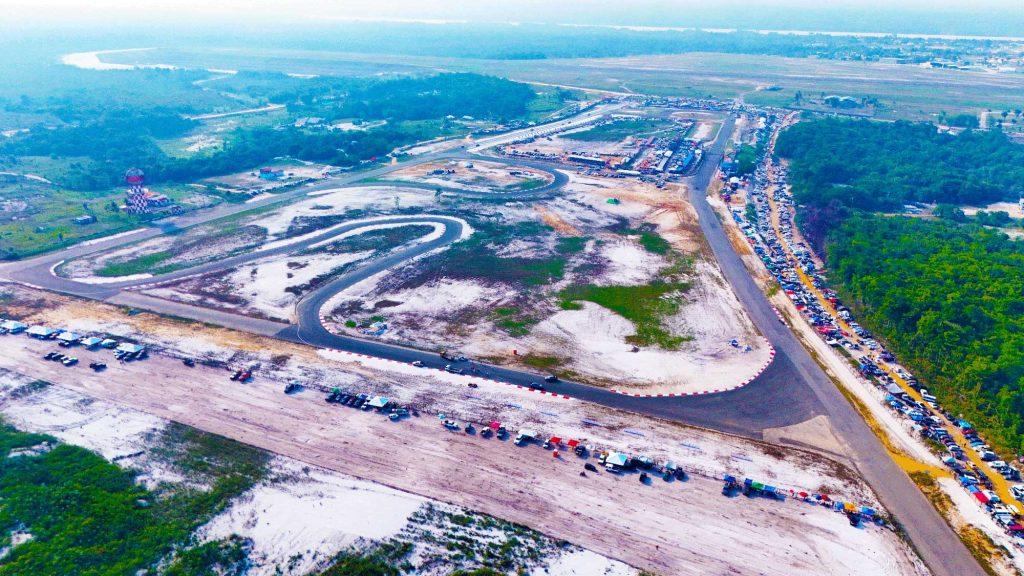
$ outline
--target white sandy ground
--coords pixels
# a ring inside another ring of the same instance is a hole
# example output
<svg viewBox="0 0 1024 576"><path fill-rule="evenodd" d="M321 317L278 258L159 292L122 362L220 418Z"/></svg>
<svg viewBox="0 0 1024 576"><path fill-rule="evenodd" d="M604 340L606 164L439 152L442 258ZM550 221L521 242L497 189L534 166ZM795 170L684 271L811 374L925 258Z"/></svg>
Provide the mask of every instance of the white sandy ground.
<svg viewBox="0 0 1024 576"><path fill-rule="evenodd" d="M543 172L524 167L512 167L494 162L478 161L471 162L454 160L446 162L435 162L416 165L388 174L388 180L416 182L477 192L501 191L531 179L551 180L550 176ZM454 173L437 175L431 173L437 169L452 170ZM511 173L518 172L517 176Z"/></svg>
<svg viewBox="0 0 1024 576"><path fill-rule="evenodd" d="M698 122L692 133L689 137L691 140L700 141L707 140L714 128L714 124L707 122Z"/></svg>
<svg viewBox="0 0 1024 576"><path fill-rule="evenodd" d="M439 502L285 458L274 457L266 480L234 500L228 508L197 531L200 543L236 535L252 540L250 576L302 575L321 568L336 552L371 541L380 541L396 536L408 524L410 516L428 502L441 507ZM8 373L0 374L0 411L9 422L21 430L50 434L67 443L85 447L140 472L138 480L150 489L160 482L181 483L179 475L145 456L158 442L159 435L168 422L139 411L89 397L65 388L53 387L19 399L6 397L11 388L31 380ZM633 576L638 572L624 564L586 550L574 549L546 560L532 573L540 575L605 574L612 576ZM31 539L27 532L12 533L12 545L0 551L0 558L12 548ZM454 513L468 512L457 508Z"/></svg>
<svg viewBox="0 0 1024 576"><path fill-rule="evenodd" d="M201 276L145 290L146 294L182 302L284 320L292 319L298 296L285 289L308 283L314 278L331 272L346 265L361 261L372 255L373 250L353 253L339 254L319 254L300 256L281 255L260 259L232 269L217 277ZM211 294L211 290L218 296L241 300L228 302Z"/></svg>
<svg viewBox="0 0 1024 576"><path fill-rule="evenodd" d="M142 68L175 70L176 66L163 64L143 65L124 64L103 62L100 58L100 55L127 52L152 50L154 48L134 48L130 49L107 50L66 54L61 57L62 64L78 68L92 70L133 70Z"/></svg>
<svg viewBox="0 0 1024 576"><path fill-rule="evenodd" d="M954 509L962 522L969 524L979 529L998 545L1012 551L1017 550L1014 542L1014 538L1008 535L983 508L981 504L966 491L953 478L938 478L938 482L943 492L950 498L954 505ZM1024 573L1024 558L1019 554L1011 554L1006 557L1018 573Z"/></svg>
<svg viewBox="0 0 1024 576"><path fill-rule="evenodd" d="M917 574L903 544L891 533L874 527L852 530L841 515L800 503L721 498L718 481L707 478L727 471L767 481L786 489L817 490L876 506L871 494L845 474L841 480L833 464L805 453L782 449L767 451L758 443L480 380L478 389L458 384L454 376L374 359L355 359L332 351L342 362L319 359L306 348L212 328L192 327L188 347L195 352L207 341L206 357L231 357L223 342L253 351L232 363L259 362L264 366L249 385L230 384L223 369L196 366L183 381L180 361L158 353L144 362L116 365L100 376L80 367L69 369L38 358L51 345L20 336L4 336L0 368L25 371L63 387L244 441L293 458L525 524L596 551L666 574L745 573L786 574ZM565 437L580 435L597 446L679 462L694 474L689 482L640 488L634 478L603 475L582 481L574 455L556 459L538 447L517 449L463 434L446 433L430 415L438 411L460 420L498 418L514 429L525 426ZM78 302L45 307L35 319L85 332L103 327L173 344L177 324L144 315L129 318L107 306ZM378 415L331 407L315 392L286 397L279 392L284 382L293 378L382 394L419 406L423 416L394 425ZM95 358L109 359L109 352L75 351L84 365ZM284 366L271 370L269 358L273 353L293 356ZM133 324L149 326L146 334L132 329ZM451 478L460 478L459 490L452 491Z"/></svg>
<svg viewBox="0 0 1024 576"><path fill-rule="evenodd" d="M458 338L460 351L473 357L508 357L514 349L520 353L557 354L570 360L566 367L580 374L615 381L616 390L639 393L690 393L734 387L754 377L768 363L770 350L748 323L733 295L717 277L717 271L709 266L697 278L678 314L665 322L677 333L694 335L694 341L683 344L681 351L666 351L652 346L633 353L626 339L636 331L631 322L596 304L582 302L582 310L558 311L535 326L528 336L516 338L499 333L486 322L473 327L469 337ZM355 301L373 302L385 299L401 304L384 309L390 328L384 335L385 340L428 343L441 347L451 346L453 336L443 319L445 315L476 308L490 309L511 302L518 294L513 288L501 285L489 285L467 280L440 279L419 287L376 294L375 287L387 276L387 272L366 279L337 294L323 309L327 323L340 322L345 318L330 318L330 312ZM630 268L625 262L618 273L613 266L613 281L597 278L597 283L646 282L638 272L640 267ZM613 248L613 252L636 256L639 252ZM732 338L739 339L740 348L729 345ZM648 259L645 252L640 258L642 263Z"/></svg>
<svg viewBox="0 0 1024 576"><path fill-rule="evenodd" d="M1024 217L1024 210L1019 202L996 202L980 208L966 206L961 208L967 216L973 216L982 210L991 212L998 211L1003 211L1008 213L1011 218L1019 219Z"/></svg>
<svg viewBox="0 0 1024 576"><path fill-rule="evenodd" d="M330 315L337 308L385 315L389 327L380 339L419 346L458 349L471 357L516 359L511 353L562 356L568 363L565 367L589 378L610 383L621 392L650 394L691 393L731 388L749 381L763 369L770 357L770 350L751 323L716 267L697 255L691 280L692 286L683 296L680 311L664 322L674 333L694 337L677 351L665 351L652 347L633 354L626 338L635 332L633 324L609 311L589 304L579 311L545 310L546 318L526 336L512 337L483 318L468 323L458 320L502 306L521 306L519 292L510 285L473 280L442 278L414 288L396 290L389 288L390 272L377 275L338 293L324 308L325 324L340 332L351 314ZM568 235L589 234L599 241L587 243L586 256L603 263L603 268L583 281L600 285L640 285L657 277L671 262L640 247L638 238L594 231L615 224L618 217L652 223L661 235L685 252L699 251L699 244L686 224L696 220L680 189L665 190L630 180L571 175L565 196L529 205L507 203L501 215L508 222L541 220ZM553 247L529 238L515 238L495 251L499 257L547 257ZM400 304L377 310L374 304L385 300ZM571 281L567 279L550 287L555 292ZM619 198L620 204L607 204L607 198ZM740 346L729 345L734 338Z"/></svg>
<svg viewBox="0 0 1024 576"><path fill-rule="evenodd" d="M199 536L204 541L226 538L234 534L251 539L254 544L250 556L255 564L249 574L253 576L272 576L280 566L291 564L290 574L306 574L315 569L337 552L365 540L382 540L395 536L408 522L411 515L429 500L418 496L279 457L272 461L271 481L260 484L234 501L228 509L199 530ZM299 562L289 563L289 557L302 554Z"/></svg>
<svg viewBox="0 0 1024 576"><path fill-rule="evenodd" d="M637 576L637 571L625 564L586 550L580 550L561 555L545 568L539 568L532 571L530 576Z"/></svg>
<svg viewBox="0 0 1024 576"><path fill-rule="evenodd" d="M17 547L32 540L34 536L30 533L24 531L14 530L9 533L10 539L10 544L0 549L0 562L13 551Z"/></svg>
<svg viewBox="0 0 1024 576"><path fill-rule="evenodd" d="M66 388L51 387L19 400L5 398L11 390L26 381L4 373L0 378L0 408L6 421L19 429L48 434L64 442L81 446L98 453L108 460L118 459L122 465L132 466L141 471L137 481L152 489L162 482L181 482L182 476L149 460L137 467L139 458L135 455L146 450L147 445L166 425L162 419L137 411L95 400Z"/></svg>
<svg viewBox="0 0 1024 576"><path fill-rule="evenodd" d="M294 316L294 308L300 297L287 289L304 285L317 277L368 259L374 255L373 250L342 254L308 254L300 255L282 254L260 259L234 268L219 274L190 277L164 285L149 287L142 291L149 295L176 301L262 317L291 321ZM329 239L310 245L309 249L316 249L344 239L376 230L392 229L412 225L425 225L432 228L431 232L394 248L407 247L435 240L443 235L445 226L435 223L418 223L413 221L409 223L370 225L343 233ZM463 236L473 233L467 222ZM349 225L352 221L337 226ZM369 223L374 219L364 219Z"/></svg>
<svg viewBox="0 0 1024 576"><path fill-rule="evenodd" d="M595 279L595 283L601 285L642 285L647 283L669 264L668 260L645 249L637 242L624 239L613 239L605 242L601 247L600 254L608 263L608 267L601 276Z"/></svg>

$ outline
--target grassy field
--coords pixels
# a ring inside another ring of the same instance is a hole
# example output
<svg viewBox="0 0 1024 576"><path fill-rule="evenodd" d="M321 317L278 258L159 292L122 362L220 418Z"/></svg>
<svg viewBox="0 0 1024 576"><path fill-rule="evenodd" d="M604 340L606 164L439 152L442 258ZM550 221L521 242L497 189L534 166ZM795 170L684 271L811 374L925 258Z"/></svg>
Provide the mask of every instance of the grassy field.
<svg viewBox="0 0 1024 576"><path fill-rule="evenodd" d="M118 189L95 192L73 191L30 180L18 179L12 182L0 184L0 202L7 202L10 208L0 214L0 258L20 258L70 245L77 242L139 227L145 223L144 219L111 208L111 203L122 204L125 191ZM183 186L168 186L156 190L177 201L195 194L197 190ZM83 225L73 223L73 218L92 213L97 222Z"/></svg>
<svg viewBox="0 0 1024 576"><path fill-rule="evenodd" d="M876 98L883 106L877 113L882 118L932 119L934 114L1020 108L1024 75L925 69L910 65L712 53L702 53L594 59L497 60L289 51L244 51L158 50L115 55L119 61L169 62L174 64L257 68L314 73L343 73L354 69L422 73L439 68L470 71L504 76L515 80L619 91L631 91L670 96L711 96L730 99L743 95L751 104L791 105L797 91L820 98L823 93L863 98ZM766 86L779 86L779 91L757 90Z"/></svg>

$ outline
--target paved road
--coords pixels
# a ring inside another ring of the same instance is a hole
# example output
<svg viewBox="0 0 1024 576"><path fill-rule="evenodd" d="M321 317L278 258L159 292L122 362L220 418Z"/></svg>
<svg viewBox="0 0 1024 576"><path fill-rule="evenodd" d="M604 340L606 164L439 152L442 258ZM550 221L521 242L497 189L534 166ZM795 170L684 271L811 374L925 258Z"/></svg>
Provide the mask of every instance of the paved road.
<svg viewBox="0 0 1024 576"><path fill-rule="evenodd" d="M878 495L883 505L900 521L927 565L936 576L952 576L981 575L985 573L950 527L940 516L912 481L894 462L871 430L790 330L779 321L772 306L752 278L740 257L734 250L717 216L706 200L706 187L711 175L703 171L696 176L690 191L691 200L698 213L702 230L714 253L724 274L756 325L777 350L773 368L784 371L771 394L779 392L809 397L827 415L836 434L847 444L850 460ZM723 133L732 132L732 121L723 126ZM709 158L708 166L718 164L717 158Z"/></svg>

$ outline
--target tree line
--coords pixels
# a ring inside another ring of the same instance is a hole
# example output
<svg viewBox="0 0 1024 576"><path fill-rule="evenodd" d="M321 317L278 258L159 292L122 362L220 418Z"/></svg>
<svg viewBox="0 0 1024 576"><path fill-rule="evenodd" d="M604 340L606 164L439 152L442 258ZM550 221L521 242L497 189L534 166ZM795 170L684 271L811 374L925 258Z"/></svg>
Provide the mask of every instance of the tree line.
<svg viewBox="0 0 1024 576"><path fill-rule="evenodd" d="M933 124L901 122L892 123L830 118L796 124L780 135L775 154L791 161L790 176L795 202L802 205L800 225L819 249L832 222L840 221L854 211L897 211L906 203L942 203L960 205L982 205L1005 199L1015 201L1024 189L1024 147L1011 141L1000 131L966 131L958 135L939 132Z"/></svg>
<svg viewBox="0 0 1024 576"><path fill-rule="evenodd" d="M222 150L208 155L199 154L184 158L167 155L156 141L184 137L200 124L182 117L181 111L166 106L141 111L132 107L99 112L89 119L48 130L41 129L9 139L0 146L0 157L6 157L5 165L14 165L20 156L48 156L56 161L51 173L42 174L70 189L90 190L105 189L119 185L125 169L134 165L143 169L151 182L190 182L200 178L252 169L277 157L287 156L344 166L387 154L397 147L438 136L438 126L407 121L444 119L447 115L468 115L488 119L509 119L523 116L536 94L528 85L502 79L472 74L441 74L433 76L355 83L343 96L332 92L328 102L314 109L337 118L349 117L390 120L387 126L366 131L313 131L287 124L271 128L239 128L227 136ZM292 102L288 106L306 111L306 102Z"/></svg>
<svg viewBox="0 0 1024 576"><path fill-rule="evenodd" d="M959 224L951 221L875 215L854 215L828 233L827 252L831 280L858 318L886 341L892 350L954 414L963 414L984 432L987 440L1006 451L1020 452L1024 445L1024 242L1011 239L1003 233L973 224Z"/></svg>

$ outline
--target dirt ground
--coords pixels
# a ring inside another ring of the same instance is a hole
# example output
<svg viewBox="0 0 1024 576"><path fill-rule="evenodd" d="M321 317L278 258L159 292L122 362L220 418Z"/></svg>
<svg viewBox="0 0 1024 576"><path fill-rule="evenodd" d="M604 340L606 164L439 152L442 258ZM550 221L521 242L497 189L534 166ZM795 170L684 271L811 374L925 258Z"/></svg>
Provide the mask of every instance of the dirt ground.
<svg viewBox="0 0 1024 576"><path fill-rule="evenodd" d="M536 188L551 182L552 178L548 173L524 167L512 167L502 164L480 161L453 161L431 162L415 165L392 173L388 176L388 180L408 181L462 189L478 192L504 191Z"/></svg>
<svg viewBox="0 0 1024 576"><path fill-rule="evenodd" d="M407 559L417 576L447 576L456 568L473 569L478 562L446 544L467 538L505 551L504 559L517 558L533 576L569 576L581 574L602 574L606 576L637 576L638 570L579 547L571 546L516 525L496 521L464 509L284 457L272 457L265 479L233 500L230 505L193 533L197 544L237 536L247 539L248 576L305 576L327 569L336 553L348 548L365 549L379 542L396 541L413 543L413 551ZM0 369L0 410L6 422L23 431L48 434L63 442L91 450L135 473L136 481L150 489L171 490L178 486L207 491L211 486L198 483L162 453L170 421L116 403L99 400L62 386L48 386L22 392L34 379Z"/></svg>
<svg viewBox="0 0 1024 576"><path fill-rule="evenodd" d="M709 478L727 469L786 488L826 491L873 504L869 492L842 467L809 453L778 448L481 380L474 389L443 373L427 373L403 364L376 365L374 361L321 353L296 345L285 345L220 329L201 328L189 333L187 347L193 353L235 356L238 349L249 349L249 360L262 354L268 368L247 385L230 382L224 368L183 368L178 359L159 353L142 362L119 365L105 352L74 351L83 364L71 369L40 359L42 353L57 346L20 336L5 336L0 366L98 398L237 439L297 460L514 521L605 555L661 574L918 574L905 546L894 534L874 526L852 529L841 515L799 502L721 497L719 481ZM558 458L537 446L522 447L443 429L433 414L441 411L461 421L500 418L514 429L527 424L544 434L583 435L596 446L676 460L693 473L689 481L640 485L634 475L591 474L580 478L581 463L571 454ZM325 404L320 393L308 391L290 397L281 393L283 382L298 371L323 384L346 383L352 388L384 391L420 408L420 416L396 424L383 416ZM167 342L183 331L181 324L144 315L128 318L108 306L72 303L50 306L39 317L79 329L102 325L121 330L149 329L156 339ZM97 375L83 365L98 357L111 364L107 372ZM269 354L291 356L285 361L267 362Z"/></svg>
<svg viewBox="0 0 1024 576"><path fill-rule="evenodd" d="M442 271L428 282L409 284L407 279L422 273L429 260L374 276L339 293L324 307L324 321L334 332L360 334L360 329L344 327L348 320L362 321L372 316L383 316L388 326L380 339L424 348L456 348L469 356L505 364L519 364L533 357L555 358L567 375L625 392L649 394L679 394L731 388L753 378L768 363L771 351L751 324L703 244L695 211L685 199L685 188L672 183L663 188L633 180L571 174L563 196L530 204L508 204L490 217L505 222L541 222L554 229L554 237L516 237L497 252L502 257L550 257L557 238L582 237L587 243L580 253L569 257L566 269L585 269L585 275L568 272L562 280L526 290L484 277L450 277ZM581 310L559 310L552 295L573 283L638 286L660 279L662 271L673 264L670 258L644 249L637 233L612 232L615 227L648 228L669 242L676 253L693 259L692 269L684 278L692 285L681 299L679 311L662 322L671 332L692 338L676 351L647 346L634 353L627 339L636 330L631 321L595 304L584 304ZM521 333L510 333L495 324L494 311L502 308L528 310L540 321ZM461 206L471 214L475 205Z"/></svg>
<svg viewBox="0 0 1024 576"><path fill-rule="evenodd" d="M505 147L505 153L513 155L520 154L533 154L556 158L562 157L570 154L579 154L589 156L611 157L623 160L630 157L639 150L639 141L633 138L628 138L621 141L592 141L576 140L555 135L536 138L532 141L518 144L512 144ZM585 127L575 131L584 131L591 128Z"/></svg>
<svg viewBox="0 0 1024 576"><path fill-rule="evenodd" d="M323 178L326 171L332 168L328 165L298 162L288 162L284 163L276 163L265 166L276 170L283 171L283 176L277 180L266 180L259 178L259 168L265 167L257 167L250 171L212 178L202 181L227 191L249 193L256 191L266 191L290 185L303 180Z"/></svg>

